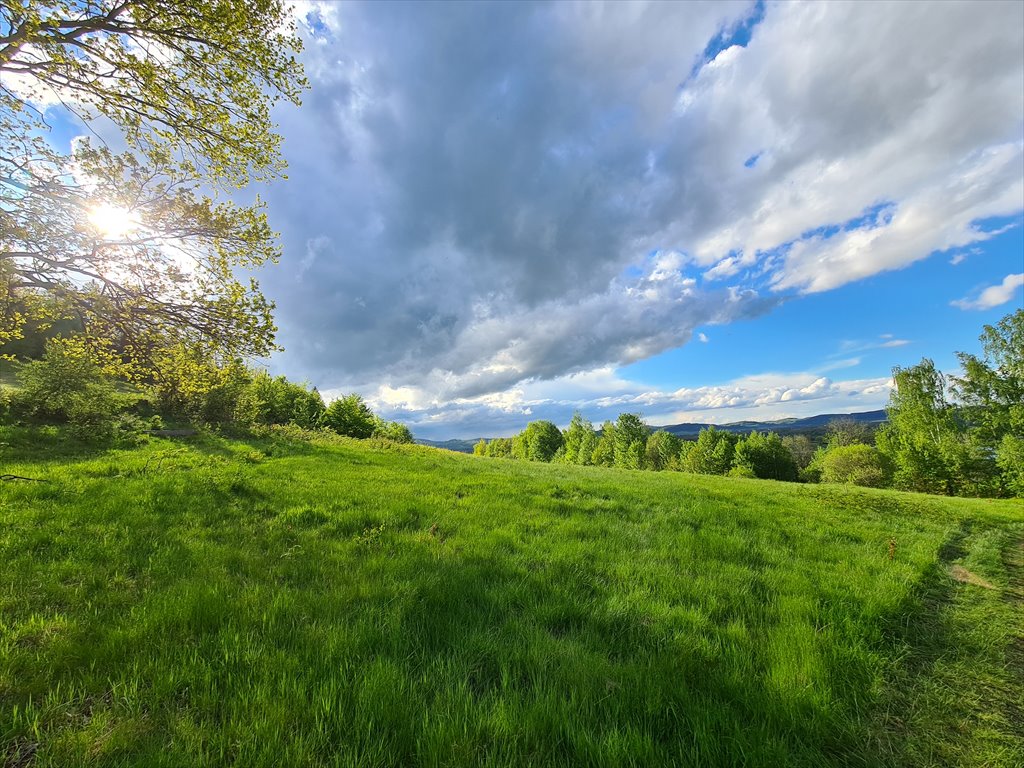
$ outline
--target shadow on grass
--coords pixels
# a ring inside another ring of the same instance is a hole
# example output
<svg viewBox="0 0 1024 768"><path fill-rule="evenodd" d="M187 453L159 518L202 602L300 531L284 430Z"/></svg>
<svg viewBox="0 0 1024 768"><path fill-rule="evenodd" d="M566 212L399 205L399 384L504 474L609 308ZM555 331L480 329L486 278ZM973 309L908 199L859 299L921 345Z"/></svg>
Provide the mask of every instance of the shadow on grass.
<svg viewBox="0 0 1024 768"><path fill-rule="evenodd" d="M57 459L85 459L98 457L123 446L114 441L107 443L96 443L84 442L75 438L65 430L53 427L15 426L0 426L0 463L29 462Z"/></svg>
<svg viewBox="0 0 1024 768"><path fill-rule="evenodd" d="M891 613L882 619L883 634L879 649L887 659L898 660L888 669L873 720L867 724L867 739L871 745L869 764L916 766L920 761L925 737L935 737L922 729L944 728L943 722L924 709L918 699L927 692L948 687L938 669L939 663L952 657L969 657L982 652L974 639L956 631L954 611L958 585L949 575L950 564L963 558L967 553L964 545L972 529L972 523L966 520L939 549L937 562L930 565L917 584ZM938 718L946 717L948 713L940 712ZM917 716L913 723L907 718Z"/></svg>

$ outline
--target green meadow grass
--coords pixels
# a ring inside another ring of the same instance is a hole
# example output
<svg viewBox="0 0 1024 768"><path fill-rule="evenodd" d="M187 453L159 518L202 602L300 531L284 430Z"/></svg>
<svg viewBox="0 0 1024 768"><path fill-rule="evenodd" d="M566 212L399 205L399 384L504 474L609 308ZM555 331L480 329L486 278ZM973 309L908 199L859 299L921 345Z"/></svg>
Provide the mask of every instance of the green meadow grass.
<svg viewBox="0 0 1024 768"><path fill-rule="evenodd" d="M322 444L287 440L154 439L139 448L84 453L48 432L1 431L0 472L47 480L0 482L0 756L9 766L478 766L946 765L1017 766L1024 764L1024 562L1024 507L1018 502L961 500L829 486L533 464L471 457L420 447L351 441Z"/></svg>

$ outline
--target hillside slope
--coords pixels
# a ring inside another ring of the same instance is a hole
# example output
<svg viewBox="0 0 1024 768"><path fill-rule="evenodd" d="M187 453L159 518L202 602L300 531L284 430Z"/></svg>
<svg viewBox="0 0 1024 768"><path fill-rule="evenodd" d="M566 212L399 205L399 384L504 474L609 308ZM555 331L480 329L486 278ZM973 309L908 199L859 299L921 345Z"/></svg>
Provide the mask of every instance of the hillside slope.
<svg viewBox="0 0 1024 768"><path fill-rule="evenodd" d="M212 765L1020 765L1024 756L1022 720L1021 504L665 473L644 473L474 458L420 447L342 441L329 445L290 441L155 440L138 449L79 455L44 436L7 433L0 471L45 480L0 482L0 753L13 766Z"/></svg>

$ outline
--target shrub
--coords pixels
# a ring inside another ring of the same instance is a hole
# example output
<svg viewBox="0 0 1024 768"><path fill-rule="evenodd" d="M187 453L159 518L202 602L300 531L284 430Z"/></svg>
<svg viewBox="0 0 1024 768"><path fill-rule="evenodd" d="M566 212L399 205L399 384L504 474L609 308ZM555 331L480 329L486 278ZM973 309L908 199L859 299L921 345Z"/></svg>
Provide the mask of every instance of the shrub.
<svg viewBox="0 0 1024 768"><path fill-rule="evenodd" d="M332 402L326 409L321 419L322 424L340 435L363 439L371 437L379 422L360 395L353 393Z"/></svg>
<svg viewBox="0 0 1024 768"><path fill-rule="evenodd" d="M844 483L870 487L885 487L889 481L889 472L883 456L875 447L861 444L852 444L833 448L824 453L820 461L822 483Z"/></svg>
<svg viewBox="0 0 1024 768"><path fill-rule="evenodd" d="M1001 472L1003 481L1007 489L1015 495L1024 497L1024 439L1008 434L1001 439L996 456L996 462Z"/></svg>
<svg viewBox="0 0 1024 768"><path fill-rule="evenodd" d="M13 394L10 405L12 416L40 424L67 425L74 436L87 442L104 442L113 436L118 416L127 404L126 398L118 394L111 379L103 373L84 343L75 339L51 339L46 342L43 358L24 365L17 375L22 387Z"/></svg>
<svg viewBox="0 0 1024 768"><path fill-rule="evenodd" d="M797 467L792 455L779 436L772 432L766 434L751 432L746 438L739 440L735 448L734 467L745 466L758 478L788 481L796 481L798 474Z"/></svg>
<svg viewBox="0 0 1024 768"><path fill-rule="evenodd" d="M410 444L414 442L413 436L410 429L404 424L397 422L379 420L373 433L373 437L385 439L395 443Z"/></svg>
<svg viewBox="0 0 1024 768"><path fill-rule="evenodd" d="M239 422L249 425L293 424L305 429L312 429L318 426L325 410L325 406L319 393L315 388L309 390L303 385L288 381L284 376L272 377L265 372L257 372L239 394L234 415Z"/></svg>

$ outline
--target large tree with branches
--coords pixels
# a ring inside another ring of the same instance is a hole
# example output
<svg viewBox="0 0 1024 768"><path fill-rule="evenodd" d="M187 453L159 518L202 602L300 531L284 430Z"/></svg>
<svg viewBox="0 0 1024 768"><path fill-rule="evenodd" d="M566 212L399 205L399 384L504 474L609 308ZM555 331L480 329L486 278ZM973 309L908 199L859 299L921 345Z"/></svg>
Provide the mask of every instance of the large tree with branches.
<svg viewBox="0 0 1024 768"><path fill-rule="evenodd" d="M243 207L228 200L229 190L280 176L284 170L270 116L271 105L282 98L297 104L305 81L295 56L302 44L283 0L64 0L57 2L0 1L0 342L15 337L34 312L64 313L79 319L87 337L144 367L160 345L183 342L228 355L262 355L274 348L272 306L243 272L278 258L278 246L259 202ZM61 116L73 116L83 135L57 142L50 123Z"/></svg>

